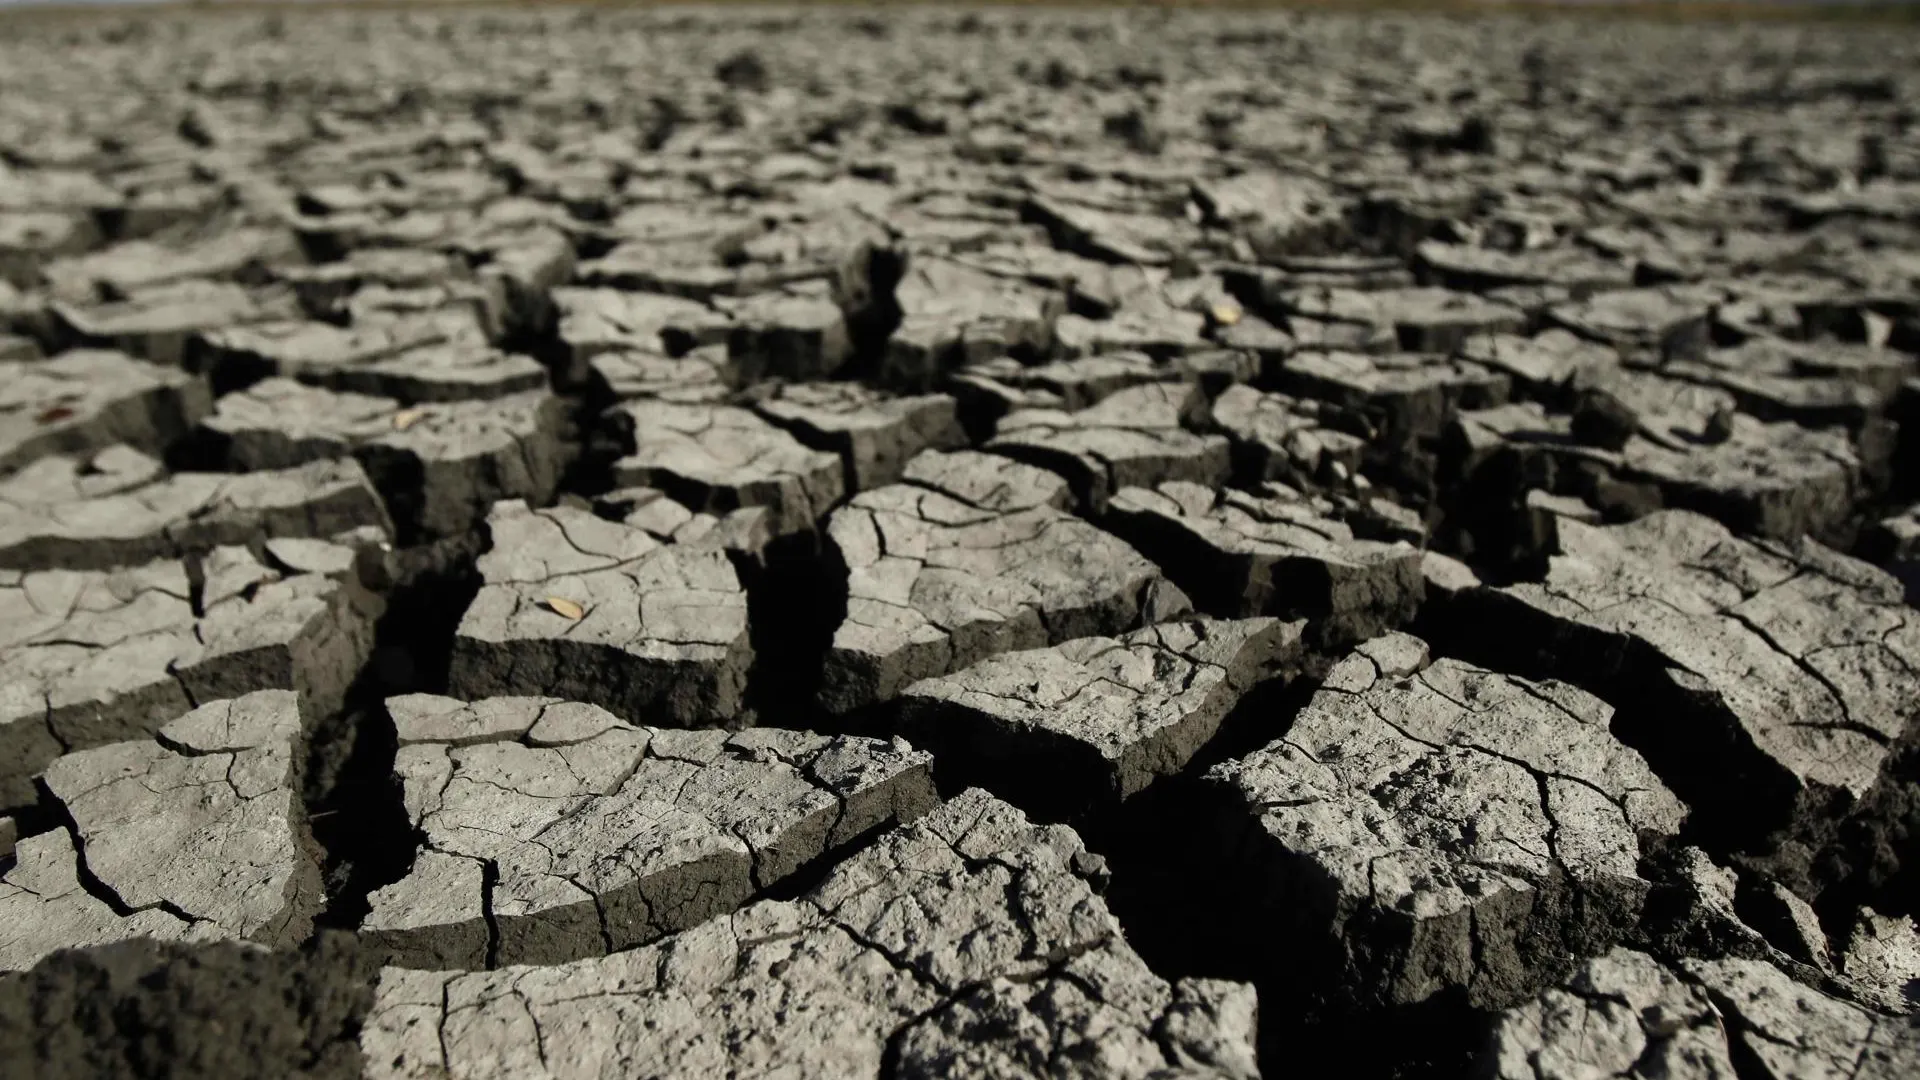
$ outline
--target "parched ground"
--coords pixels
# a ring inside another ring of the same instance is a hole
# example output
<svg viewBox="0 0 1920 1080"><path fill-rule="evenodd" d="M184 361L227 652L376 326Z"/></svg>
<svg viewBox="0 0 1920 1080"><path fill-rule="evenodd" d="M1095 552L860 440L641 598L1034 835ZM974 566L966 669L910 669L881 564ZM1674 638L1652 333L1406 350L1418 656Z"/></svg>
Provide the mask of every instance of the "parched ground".
<svg viewBox="0 0 1920 1080"><path fill-rule="evenodd" d="M1251 12L319 6L275 13L158 8L0 23L0 1074L50 1078L1183 1077L1897 1079L1920 1068L1920 77L1920 37L1906 27Z"/></svg>

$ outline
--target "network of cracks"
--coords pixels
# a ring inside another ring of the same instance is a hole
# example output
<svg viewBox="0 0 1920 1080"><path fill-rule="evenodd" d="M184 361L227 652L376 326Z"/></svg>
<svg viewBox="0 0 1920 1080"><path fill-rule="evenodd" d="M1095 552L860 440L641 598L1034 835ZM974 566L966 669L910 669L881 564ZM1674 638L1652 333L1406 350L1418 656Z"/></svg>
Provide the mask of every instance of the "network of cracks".
<svg viewBox="0 0 1920 1080"><path fill-rule="evenodd" d="M1920 38L1858 29L1260 14L563 9L115 14L17 23L0 52L0 1062L33 1077L1274 1077L1891 1080L1920 1074L1920 629L1908 584L1920 584Z"/></svg>

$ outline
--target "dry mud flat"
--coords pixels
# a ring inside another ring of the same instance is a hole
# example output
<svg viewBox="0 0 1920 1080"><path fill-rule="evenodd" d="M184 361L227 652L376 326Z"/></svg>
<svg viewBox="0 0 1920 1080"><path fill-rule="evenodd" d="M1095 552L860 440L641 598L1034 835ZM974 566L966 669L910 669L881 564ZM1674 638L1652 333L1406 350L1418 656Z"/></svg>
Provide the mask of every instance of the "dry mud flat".
<svg viewBox="0 0 1920 1080"><path fill-rule="evenodd" d="M37 1077L1187 1077L1892 1079L1920 1074L1920 273L1919 40L1896 31L1255 15L550 10L103 16L6 25L0 62L0 1073Z"/></svg>

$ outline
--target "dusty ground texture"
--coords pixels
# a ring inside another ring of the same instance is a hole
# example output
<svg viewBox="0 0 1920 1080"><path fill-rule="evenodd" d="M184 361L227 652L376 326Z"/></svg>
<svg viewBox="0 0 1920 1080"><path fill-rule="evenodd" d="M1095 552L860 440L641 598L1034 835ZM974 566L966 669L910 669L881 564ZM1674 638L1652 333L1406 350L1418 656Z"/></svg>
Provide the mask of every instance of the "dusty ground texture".
<svg viewBox="0 0 1920 1080"><path fill-rule="evenodd" d="M0 1072L52 1077L1356 1077L1365 1080L1910 1077L1920 1061L1920 152L1920 38L1905 29L1147 11L554 8L123 12L0 23Z"/></svg>

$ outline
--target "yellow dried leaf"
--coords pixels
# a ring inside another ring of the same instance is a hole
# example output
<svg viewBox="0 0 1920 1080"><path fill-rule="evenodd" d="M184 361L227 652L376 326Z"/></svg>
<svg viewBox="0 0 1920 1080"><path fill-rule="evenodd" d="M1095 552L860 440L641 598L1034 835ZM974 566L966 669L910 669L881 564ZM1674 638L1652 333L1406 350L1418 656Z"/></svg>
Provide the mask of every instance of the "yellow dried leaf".
<svg viewBox="0 0 1920 1080"><path fill-rule="evenodd" d="M1215 321L1222 325L1231 326L1239 321L1243 313L1240 307L1233 304L1224 303L1215 305L1212 309L1212 314Z"/></svg>
<svg viewBox="0 0 1920 1080"><path fill-rule="evenodd" d="M392 418L392 425L394 429L403 431L422 418L425 414L425 409L416 407L401 410L395 413Z"/></svg>
<svg viewBox="0 0 1920 1080"><path fill-rule="evenodd" d="M585 617L585 610L581 605L573 601L559 597L550 596L545 598L545 604L554 612L570 620L577 621Z"/></svg>

